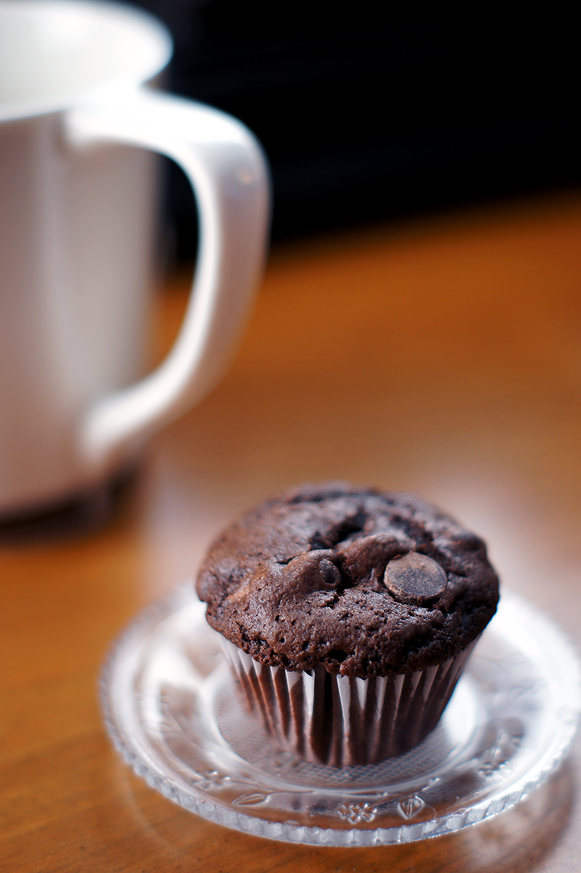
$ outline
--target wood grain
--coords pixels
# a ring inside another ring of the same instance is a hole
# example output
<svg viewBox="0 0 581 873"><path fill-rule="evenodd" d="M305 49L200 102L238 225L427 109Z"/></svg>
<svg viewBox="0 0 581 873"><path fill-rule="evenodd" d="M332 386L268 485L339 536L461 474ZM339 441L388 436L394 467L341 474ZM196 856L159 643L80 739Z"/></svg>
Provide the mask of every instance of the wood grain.
<svg viewBox="0 0 581 873"><path fill-rule="evenodd" d="M112 749L102 727L96 691L99 668L111 640L139 609L193 573L211 538L237 512L273 490L308 479L336 477L418 491L447 508L485 536L504 583L544 607L581 646L581 196L570 195L356 232L280 247L273 252L254 316L233 366L219 387L196 409L153 441L138 476L103 527L72 532L58 528L32 539L5 539L0 547L1 624L0 645L0 869L25 873L89 871L295 871L299 865L317 871L399 871L459 873L533 871L564 873L581 869L581 812L578 801L579 745L559 773L541 790L511 813L463 833L422 843L364 850L317 849L262 841L212 825L176 807L133 776ZM184 274L169 281L156 301L156 356L169 346L183 310L188 279Z"/></svg>

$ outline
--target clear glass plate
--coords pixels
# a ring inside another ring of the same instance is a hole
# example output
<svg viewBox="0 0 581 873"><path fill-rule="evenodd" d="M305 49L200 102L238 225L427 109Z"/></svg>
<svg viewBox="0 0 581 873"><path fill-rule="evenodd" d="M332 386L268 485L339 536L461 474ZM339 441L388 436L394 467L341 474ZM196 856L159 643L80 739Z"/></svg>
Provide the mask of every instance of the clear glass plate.
<svg viewBox="0 0 581 873"><path fill-rule="evenodd" d="M554 771L569 749L577 727L581 704L579 663L575 652L560 630L543 614L517 596L503 592L498 612L482 636L437 728L412 752L380 764L341 769L307 763L280 748L245 709L222 656L218 636L205 622L205 606L199 602L190 583L138 617L120 638L106 662L102 677L102 702L106 725L116 748L139 775L169 799L204 818L238 830L273 839L317 845L364 846L413 841L450 833L493 817L527 797Z"/></svg>

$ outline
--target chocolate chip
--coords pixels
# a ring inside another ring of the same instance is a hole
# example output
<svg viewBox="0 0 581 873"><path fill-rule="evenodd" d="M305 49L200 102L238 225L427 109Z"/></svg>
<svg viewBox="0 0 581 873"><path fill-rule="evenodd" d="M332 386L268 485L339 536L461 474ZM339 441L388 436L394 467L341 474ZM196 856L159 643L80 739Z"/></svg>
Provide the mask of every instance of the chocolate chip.
<svg viewBox="0 0 581 873"><path fill-rule="evenodd" d="M423 605L433 600L443 593L447 585L447 574L437 562L425 555L415 552L410 552L404 555L394 558L387 565L384 576L384 584L397 601L417 605Z"/></svg>
<svg viewBox="0 0 581 873"><path fill-rule="evenodd" d="M318 591L335 590L341 584L341 574L338 568L329 558L330 550L313 550L294 557L288 564L282 567L281 578L285 578L284 587L298 594L307 595ZM265 572L263 567L261 573Z"/></svg>

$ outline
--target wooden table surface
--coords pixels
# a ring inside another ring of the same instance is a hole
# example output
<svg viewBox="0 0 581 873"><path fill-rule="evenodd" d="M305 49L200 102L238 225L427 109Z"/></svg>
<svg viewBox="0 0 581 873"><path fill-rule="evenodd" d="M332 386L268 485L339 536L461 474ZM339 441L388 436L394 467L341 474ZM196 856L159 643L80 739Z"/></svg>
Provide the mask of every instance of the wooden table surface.
<svg viewBox="0 0 581 873"><path fill-rule="evenodd" d="M420 843L370 849L320 849L256 839L209 823L172 804L132 774L113 750L103 728L96 691L99 668L111 641L139 610L194 573L210 540L233 515L275 489L306 480L338 478L419 492L448 509L485 536L504 584L544 608L581 647L581 197L572 194L348 233L279 247L272 253L258 303L240 351L222 384L197 408L151 443L140 474L104 528L25 539L8 536L0 546L1 625L0 648L0 869L10 871L173 873L179 871L336 871L548 871L581 871L581 809L578 796L580 744L549 784L511 812L462 833ZM183 309L187 278L176 277L158 298L158 352L170 342Z"/></svg>

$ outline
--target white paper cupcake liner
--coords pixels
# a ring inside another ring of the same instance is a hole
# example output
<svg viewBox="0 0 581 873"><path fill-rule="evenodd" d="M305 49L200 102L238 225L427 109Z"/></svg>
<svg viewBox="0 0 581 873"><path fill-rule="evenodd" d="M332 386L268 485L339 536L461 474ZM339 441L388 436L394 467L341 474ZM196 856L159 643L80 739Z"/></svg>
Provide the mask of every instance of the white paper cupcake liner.
<svg viewBox="0 0 581 873"><path fill-rule="evenodd" d="M476 641L444 663L411 673L364 679L329 673L322 667L310 672L292 672L280 667L266 667L223 637L224 651L235 676L239 682L250 710L259 714L266 729L282 746L309 761L340 767L373 763L405 753L419 744L436 725L451 695Z"/></svg>

